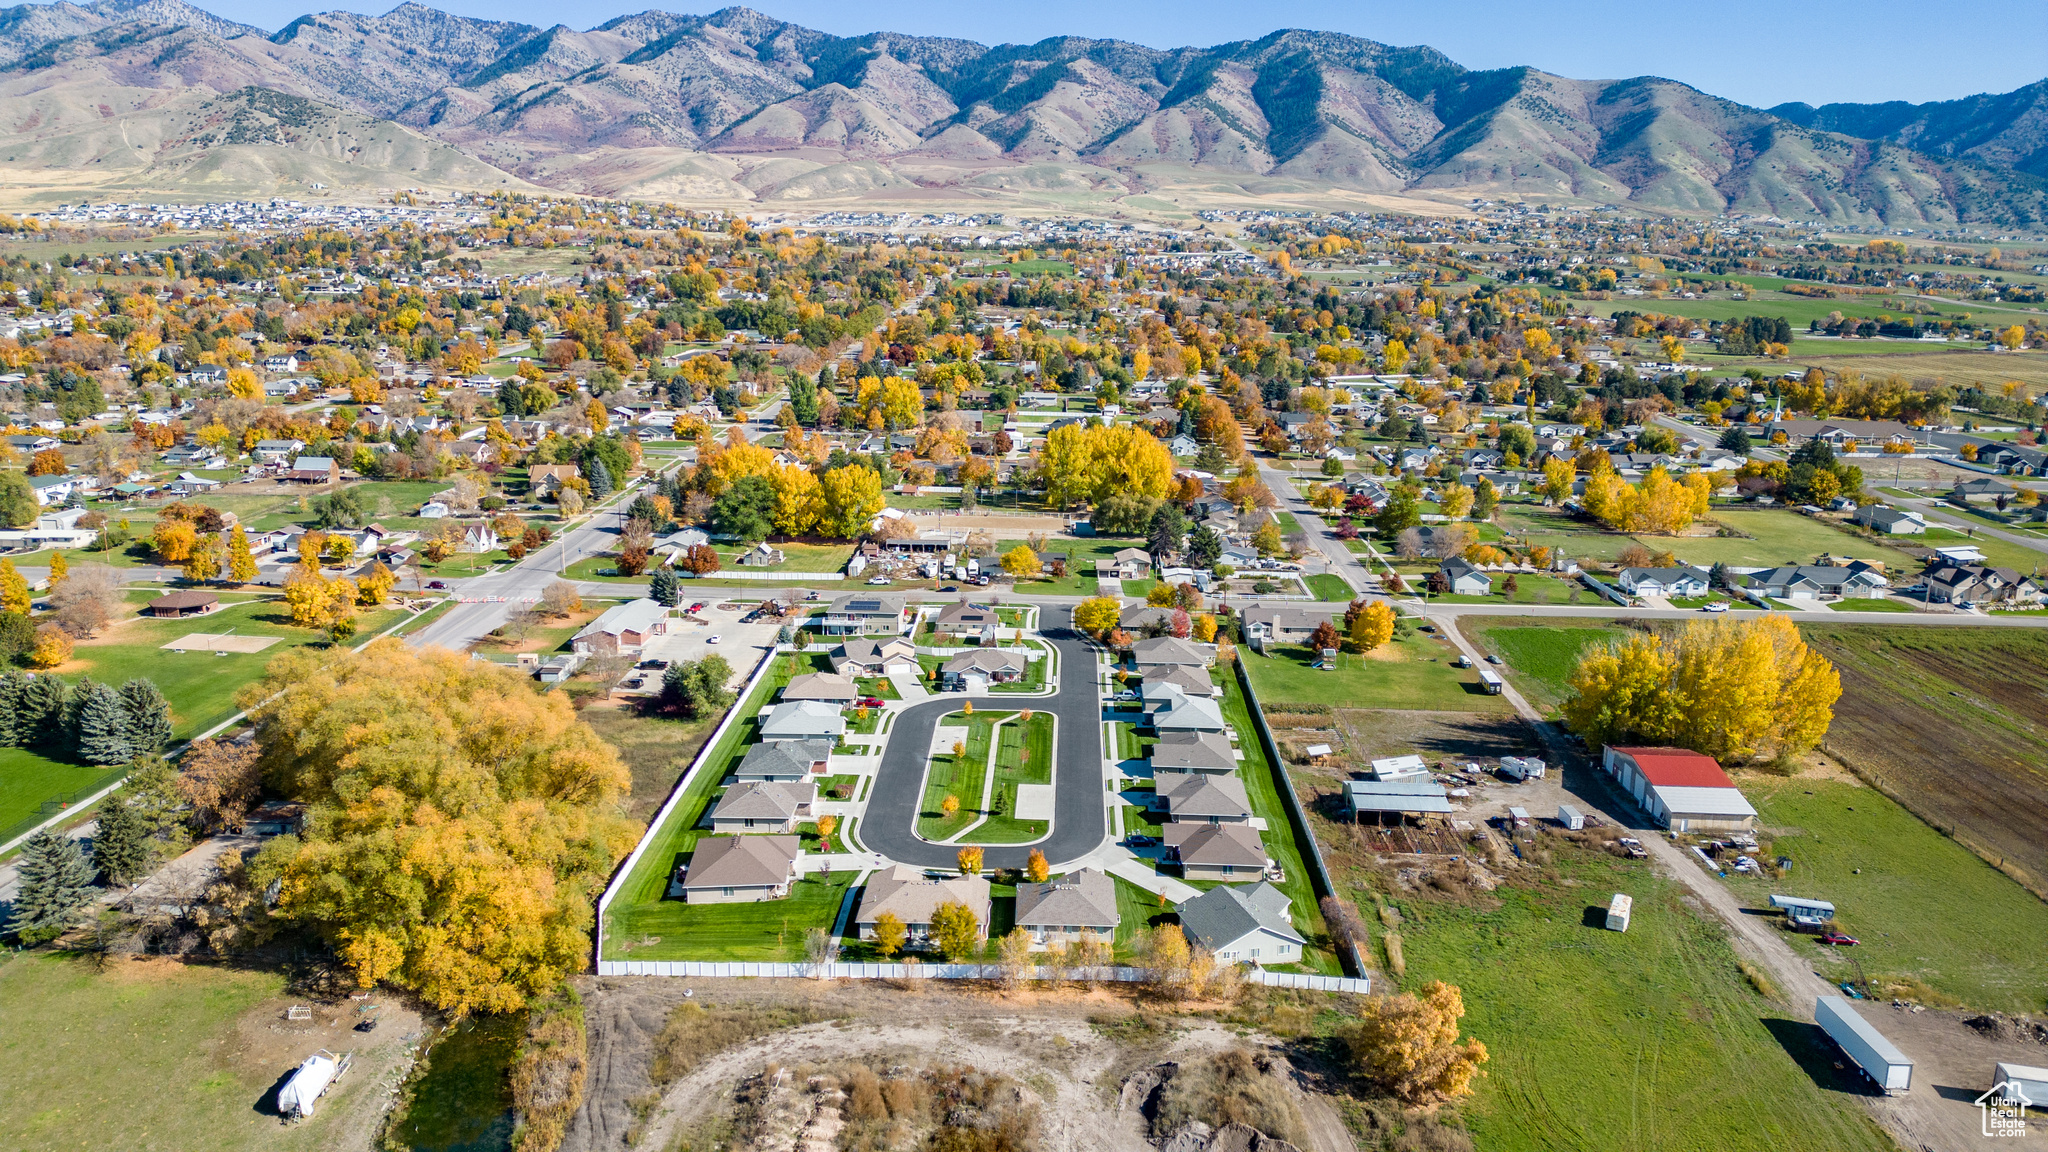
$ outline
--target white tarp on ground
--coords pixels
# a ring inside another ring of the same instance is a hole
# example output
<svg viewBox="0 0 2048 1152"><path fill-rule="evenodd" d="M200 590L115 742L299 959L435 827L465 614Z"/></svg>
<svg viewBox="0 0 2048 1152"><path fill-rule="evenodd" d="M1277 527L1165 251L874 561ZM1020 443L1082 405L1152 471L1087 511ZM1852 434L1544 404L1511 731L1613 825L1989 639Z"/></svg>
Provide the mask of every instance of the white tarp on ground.
<svg viewBox="0 0 2048 1152"><path fill-rule="evenodd" d="M278 1104L281 1114L293 1117L305 1117L313 1114L315 1103L336 1076L337 1062L332 1054L322 1050L307 1059L279 1092Z"/></svg>

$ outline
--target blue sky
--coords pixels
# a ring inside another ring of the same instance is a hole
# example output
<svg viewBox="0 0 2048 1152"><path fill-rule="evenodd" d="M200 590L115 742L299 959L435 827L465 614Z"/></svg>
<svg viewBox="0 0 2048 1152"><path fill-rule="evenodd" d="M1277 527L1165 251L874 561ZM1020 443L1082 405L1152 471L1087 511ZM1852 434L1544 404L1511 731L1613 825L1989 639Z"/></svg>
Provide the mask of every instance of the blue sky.
<svg viewBox="0 0 2048 1152"><path fill-rule="evenodd" d="M1111 36L1163 48L1256 38L1283 26L1340 31L1394 44L1430 44L1469 68L1526 64L1579 79L1659 74L1744 103L1923 101L2010 90L2048 77L2048 21L2042 0L1982 0L1957 8L1898 0L1725 0L1713 3L1648 0L1458 0L1400 4L1320 0L1277 6L1232 0L1039 0L1033 3L935 3L928 0L758 0L753 6L778 18L845 36L880 30L959 37L988 43L1030 42L1054 35ZM707 13L717 6L608 0L574 7L529 0L423 0L444 10L484 18L586 27L651 7ZM274 29L310 9L287 0L197 0L220 15ZM380 13L393 5L380 1L339 6Z"/></svg>

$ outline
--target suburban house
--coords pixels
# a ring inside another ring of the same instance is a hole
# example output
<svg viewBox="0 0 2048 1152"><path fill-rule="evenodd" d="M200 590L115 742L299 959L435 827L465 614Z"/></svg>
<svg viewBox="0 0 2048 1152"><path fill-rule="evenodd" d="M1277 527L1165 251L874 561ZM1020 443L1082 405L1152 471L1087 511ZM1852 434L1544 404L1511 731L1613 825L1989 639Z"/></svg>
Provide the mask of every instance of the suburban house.
<svg viewBox="0 0 2048 1152"><path fill-rule="evenodd" d="M1153 670L1173 667L1208 668L1214 664L1214 647L1169 636L1136 640L1131 649L1133 665L1141 676Z"/></svg>
<svg viewBox="0 0 2048 1152"><path fill-rule="evenodd" d="M779 698L784 701L808 700L825 702L840 706L851 705L860 695L851 680L837 673L817 672L794 676L783 689Z"/></svg>
<svg viewBox="0 0 2048 1152"><path fill-rule="evenodd" d="M1155 774L1168 773L1227 774L1235 771L1238 763L1236 751L1225 734L1216 732L1180 731L1166 734L1149 748L1149 760Z"/></svg>
<svg viewBox="0 0 2048 1152"><path fill-rule="evenodd" d="M1017 885L1014 924L1027 930L1035 943L1079 940L1085 931L1108 943L1119 924L1115 887L1108 875L1096 869L1083 869L1046 882Z"/></svg>
<svg viewBox="0 0 2048 1152"><path fill-rule="evenodd" d="M990 882L982 876L947 875L934 879L915 867L899 864L871 875L865 884L854 921L859 939L874 940L875 921L885 912L894 915L908 930L908 941L915 945L929 940L932 914L939 906L949 903L963 903L974 915L982 936L986 938L991 904Z"/></svg>
<svg viewBox="0 0 2048 1152"><path fill-rule="evenodd" d="M990 684L1015 682L1023 677L1028 661L1020 650L987 648L964 653L954 657L941 666L941 689L949 691L982 691Z"/></svg>
<svg viewBox="0 0 2048 1152"><path fill-rule="evenodd" d="M737 782L800 782L827 772L832 742L825 740L790 740L752 745L732 774Z"/></svg>
<svg viewBox="0 0 2048 1152"><path fill-rule="evenodd" d="M737 784L725 792L710 814L712 829L719 833L794 832L799 824L810 819L817 789L815 782L807 780L802 782L757 781Z"/></svg>
<svg viewBox="0 0 2048 1152"><path fill-rule="evenodd" d="M1977 464L2008 474L2041 476L2048 473L2048 452L2039 447L1997 443L1979 444L1976 459Z"/></svg>
<svg viewBox="0 0 2048 1152"><path fill-rule="evenodd" d="M1881 598L1888 592L1888 582L1879 568L1856 561L1846 567L1810 565L1790 566L1762 570L1733 577L1737 583L1763 596L1780 599Z"/></svg>
<svg viewBox="0 0 2048 1152"><path fill-rule="evenodd" d="M821 633L828 635L875 635L894 636L904 632L904 603L901 597L864 593L848 593L835 598L819 622Z"/></svg>
<svg viewBox="0 0 2048 1152"><path fill-rule="evenodd" d="M2009 497L2016 495L2017 490L2007 483L1991 477L1979 476L1966 477L1958 477L1950 494L1956 499L1964 503L1977 496L1996 497L2002 496Z"/></svg>
<svg viewBox="0 0 2048 1152"><path fill-rule="evenodd" d="M296 457L305 447L304 441L296 439L265 439L257 442L251 451L257 460L266 463L280 463L287 459Z"/></svg>
<svg viewBox="0 0 2048 1152"><path fill-rule="evenodd" d="M1865 505L1858 508L1851 518L1853 522L1878 532L1891 535L1924 534L1928 525L1920 512L1892 508L1884 505Z"/></svg>
<svg viewBox="0 0 2048 1152"><path fill-rule="evenodd" d="M729 903L768 900L786 896L797 875L797 863L802 843L797 835L764 835L760 836L709 836L699 839L681 875L672 883L671 895L679 894L686 903Z"/></svg>
<svg viewBox="0 0 2048 1152"><path fill-rule="evenodd" d="M1491 593L1491 577L1462 559L1454 557L1443 561L1438 570L1444 579L1449 594L1485 596Z"/></svg>
<svg viewBox="0 0 2048 1152"><path fill-rule="evenodd" d="M282 480L321 484L339 482L341 469L338 463L330 457L308 456L298 456L293 461L289 469L281 475Z"/></svg>
<svg viewBox="0 0 2048 1152"><path fill-rule="evenodd" d="M857 639L845 641L830 657L835 671L846 676L883 676L901 673L916 676L921 674L915 647L909 640L898 637L882 641Z"/></svg>
<svg viewBox="0 0 2048 1152"><path fill-rule="evenodd" d="M1247 639L1254 641L1269 641L1292 644L1306 644L1313 633L1321 624L1333 622L1330 612L1288 607L1257 607L1247 609L1242 613Z"/></svg>
<svg viewBox="0 0 2048 1152"><path fill-rule="evenodd" d="M1136 604L1125 608L1120 612L1119 625L1124 630L1135 633L1163 633L1169 629L1178 610L1171 606Z"/></svg>
<svg viewBox="0 0 2048 1152"><path fill-rule="evenodd" d="M1171 823L1240 823L1249 821L1252 815L1245 787L1242 781L1233 773L1154 772L1156 807L1162 807Z"/></svg>
<svg viewBox="0 0 2048 1152"><path fill-rule="evenodd" d="M1148 704L1146 715L1156 733L1163 737L1171 733L1201 732L1222 733L1229 729L1214 698L1189 695L1169 686L1167 698L1156 708Z"/></svg>
<svg viewBox="0 0 2048 1152"><path fill-rule="evenodd" d="M999 623L998 615L992 607L964 602L948 605L932 619L933 632L940 636L972 639L978 641L993 639Z"/></svg>
<svg viewBox="0 0 2048 1152"><path fill-rule="evenodd" d="M577 464L529 465L528 473L530 494L536 497L550 496L559 492L567 482L578 478L579 470Z"/></svg>
<svg viewBox="0 0 2048 1152"><path fill-rule="evenodd" d="M180 618L207 614L219 609L219 598L215 593L197 590L173 591L151 602L143 609L145 614L154 617Z"/></svg>
<svg viewBox="0 0 2048 1152"><path fill-rule="evenodd" d="M1999 605L2040 604L2044 597L2042 587L2015 569L1976 564L1953 565L1945 564L1930 570L1926 577L1927 602L1969 605Z"/></svg>
<svg viewBox="0 0 2048 1152"><path fill-rule="evenodd" d="M643 597L613 607L588 624L571 639L571 650L580 655L638 654L651 638L667 635L669 607L652 599Z"/></svg>
<svg viewBox="0 0 2048 1152"><path fill-rule="evenodd" d="M1165 702L1165 689L1171 688L1189 696L1218 697L1222 696L1222 687L1214 682L1206 671L1186 666L1174 666L1155 670L1143 678L1141 694L1148 702Z"/></svg>
<svg viewBox="0 0 2048 1152"><path fill-rule="evenodd" d="M77 485L76 478L64 475L41 475L28 478L29 482L38 505L45 507L64 503L72 494Z"/></svg>
<svg viewBox="0 0 2048 1152"><path fill-rule="evenodd" d="M1120 579L1130 580L1143 578L1149 574L1152 568L1152 561L1150 556L1145 550L1133 547L1119 550L1113 554L1106 563L1098 566L1099 570L1105 567L1109 573Z"/></svg>
<svg viewBox="0 0 2048 1152"><path fill-rule="evenodd" d="M1222 885L1178 906L1183 931L1191 943L1206 949L1219 961L1248 963L1256 965L1300 962L1306 939L1292 926L1288 896L1274 884L1263 882L1246 887Z"/></svg>
<svg viewBox="0 0 2048 1152"><path fill-rule="evenodd" d="M808 740L826 740L835 742L846 731L846 722L838 707L828 703L812 700L799 700L780 703L761 720L759 730L763 741Z"/></svg>
<svg viewBox="0 0 2048 1152"><path fill-rule="evenodd" d="M1242 880L1261 876L1270 864L1258 831L1248 823L1177 823L1165 825L1162 830L1168 860L1179 864L1183 878L1210 880Z"/></svg>
<svg viewBox="0 0 2048 1152"><path fill-rule="evenodd" d="M1709 573L1696 567L1682 566L1671 568L1624 568L1619 575L1618 582L1623 590L1637 596L1651 595L1660 596L1693 597L1706 595L1710 587Z"/></svg>
<svg viewBox="0 0 2048 1152"><path fill-rule="evenodd" d="M1687 749L1667 747L1625 747L1604 745L1601 764L1659 825L1678 832L1720 832L1755 829L1758 814L1713 758Z"/></svg>

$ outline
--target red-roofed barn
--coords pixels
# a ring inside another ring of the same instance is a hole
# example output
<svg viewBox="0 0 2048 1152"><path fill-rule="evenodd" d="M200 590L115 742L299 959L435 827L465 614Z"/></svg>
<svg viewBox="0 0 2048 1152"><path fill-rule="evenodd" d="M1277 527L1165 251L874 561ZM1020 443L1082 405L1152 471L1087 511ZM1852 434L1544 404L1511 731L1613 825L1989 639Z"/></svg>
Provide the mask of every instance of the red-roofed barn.
<svg viewBox="0 0 2048 1152"><path fill-rule="evenodd" d="M1681 832L1708 833L1755 829L1757 813L1713 758L1687 749L1667 747L1604 747L1602 765L1660 825Z"/></svg>

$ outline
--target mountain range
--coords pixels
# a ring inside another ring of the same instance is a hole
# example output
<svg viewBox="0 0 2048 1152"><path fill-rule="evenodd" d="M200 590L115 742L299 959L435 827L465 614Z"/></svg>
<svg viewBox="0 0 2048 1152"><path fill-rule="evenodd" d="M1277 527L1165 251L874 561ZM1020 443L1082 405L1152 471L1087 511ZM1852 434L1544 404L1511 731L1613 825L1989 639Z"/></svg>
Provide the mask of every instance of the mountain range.
<svg viewBox="0 0 2048 1152"><path fill-rule="evenodd" d="M583 30L471 19L408 2L376 17L336 11L304 16L274 33L231 22L177 0L62 1L0 10L0 175L32 197L131 190L302 195L309 185L545 188L597 194L787 203L1026 198L1049 204L1146 197L1189 203L1275 195L1336 197L1364 203L1504 196L1694 213L1733 211L1843 222L2011 227L2048 222L2048 80L2008 94L1932 104L1748 107L1667 79L1575 80L1528 67L1471 71L1430 47L1394 47L1342 34L1287 29L1253 41L1168 50L1072 36L1006 46L888 33L841 38L737 7L698 17L651 10Z"/></svg>

